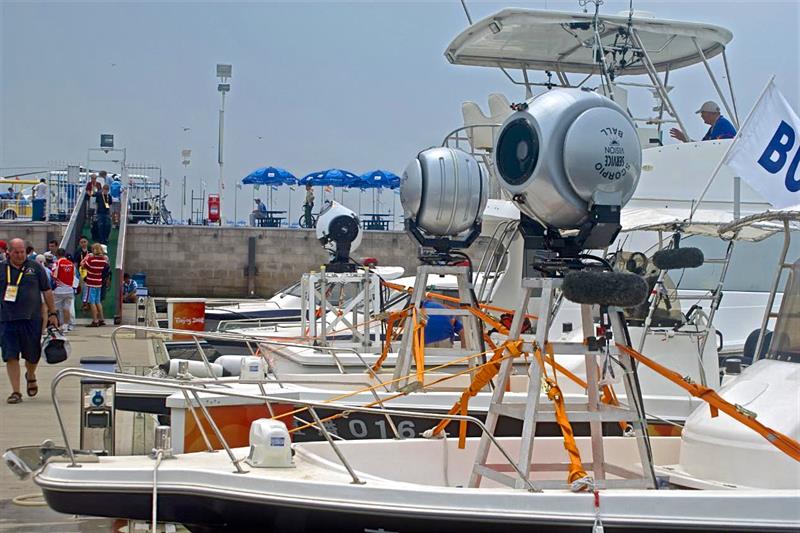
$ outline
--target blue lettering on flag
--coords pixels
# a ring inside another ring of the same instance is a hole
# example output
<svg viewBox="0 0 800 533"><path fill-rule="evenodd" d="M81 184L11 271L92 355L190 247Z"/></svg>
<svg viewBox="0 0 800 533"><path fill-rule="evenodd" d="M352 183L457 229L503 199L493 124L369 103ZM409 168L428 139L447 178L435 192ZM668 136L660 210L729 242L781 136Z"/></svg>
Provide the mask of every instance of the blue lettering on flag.
<svg viewBox="0 0 800 533"><path fill-rule="evenodd" d="M782 170L787 162L789 153L794 146L795 142L796 134L793 128L784 121L781 121L775 133L762 154L758 160L758 164L770 173L775 174ZM795 154L790 164L785 177L785 187L791 192L795 192L800 191L800 180L796 176L797 167L800 163L800 149Z"/></svg>

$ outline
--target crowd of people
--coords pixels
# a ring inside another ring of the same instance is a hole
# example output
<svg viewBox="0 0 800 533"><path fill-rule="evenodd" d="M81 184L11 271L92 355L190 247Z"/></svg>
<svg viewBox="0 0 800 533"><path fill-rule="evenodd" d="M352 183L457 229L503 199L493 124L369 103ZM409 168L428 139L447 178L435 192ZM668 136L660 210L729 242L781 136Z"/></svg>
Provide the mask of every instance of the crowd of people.
<svg viewBox="0 0 800 533"><path fill-rule="evenodd" d="M7 243L0 239L0 290L4 296L0 303L0 345L12 391L6 403L15 404L22 401L20 360L24 360L25 372L26 394L31 397L37 394L36 370L42 351L42 335L45 329L52 326L64 333L74 330L76 297L80 298L79 306L91 313L92 320L88 327L100 327L106 325L102 306L111 285L112 272L105 244L97 242L90 245L87 237L82 237L73 253L69 253L55 240L49 241L47 251L40 253L22 239L13 239ZM138 287L135 281L125 273L121 298L126 302L135 302Z"/></svg>
<svg viewBox="0 0 800 533"><path fill-rule="evenodd" d="M86 184L87 212L87 218L91 225L92 240L98 243L106 245L109 239L112 227L118 228L120 223L121 201L123 186L119 176L115 175L110 179L105 170L99 172L99 176L93 173L89 175L89 179Z"/></svg>

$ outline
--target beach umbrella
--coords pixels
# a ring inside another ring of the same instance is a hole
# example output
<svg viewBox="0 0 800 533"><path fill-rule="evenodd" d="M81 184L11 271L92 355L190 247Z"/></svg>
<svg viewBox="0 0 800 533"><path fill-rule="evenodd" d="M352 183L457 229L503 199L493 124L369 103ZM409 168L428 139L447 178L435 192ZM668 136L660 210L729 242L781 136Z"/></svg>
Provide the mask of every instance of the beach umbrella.
<svg viewBox="0 0 800 533"><path fill-rule="evenodd" d="M242 184L249 185L256 185L256 187L262 185L269 186L269 207L271 211L273 207L273 200L272 195L273 187L284 185L296 185L297 179L293 174L282 168L269 166L257 169L242 179Z"/></svg>
<svg viewBox="0 0 800 533"><path fill-rule="evenodd" d="M400 185L400 177L387 170L377 169L360 175L358 186L362 191L366 189L372 189L372 211L376 213L376 189L379 196L381 190L385 188L392 189L397 189ZM359 212L361 211L360 206L360 194L359 197Z"/></svg>
<svg viewBox="0 0 800 533"><path fill-rule="evenodd" d="M363 189L373 188L374 189L386 188L393 189L399 188L400 184L400 177L390 171L378 169L362 174L359 178L359 182L358 186Z"/></svg>
<svg viewBox="0 0 800 533"><path fill-rule="evenodd" d="M357 186L360 179L357 175L349 171L340 169L334 168L311 173L298 180L298 184L302 186L308 185L325 187L328 186L346 188ZM324 189L322 201L324 202Z"/></svg>

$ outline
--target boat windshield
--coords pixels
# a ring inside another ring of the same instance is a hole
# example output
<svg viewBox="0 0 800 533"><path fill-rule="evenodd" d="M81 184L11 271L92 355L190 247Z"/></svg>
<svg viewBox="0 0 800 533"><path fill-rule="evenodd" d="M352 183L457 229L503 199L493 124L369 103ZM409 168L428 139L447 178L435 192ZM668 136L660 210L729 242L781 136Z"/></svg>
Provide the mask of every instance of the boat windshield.
<svg viewBox="0 0 800 533"><path fill-rule="evenodd" d="M772 339L766 359L800 363L800 259L791 268Z"/></svg>

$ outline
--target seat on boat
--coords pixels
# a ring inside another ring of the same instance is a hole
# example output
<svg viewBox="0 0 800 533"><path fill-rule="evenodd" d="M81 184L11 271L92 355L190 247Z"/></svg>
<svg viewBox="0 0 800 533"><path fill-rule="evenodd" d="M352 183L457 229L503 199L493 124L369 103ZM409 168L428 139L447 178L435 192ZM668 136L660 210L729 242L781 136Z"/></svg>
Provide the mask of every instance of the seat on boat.
<svg viewBox="0 0 800 533"><path fill-rule="evenodd" d="M497 93L493 93L488 96L490 116L485 115L477 103L469 101L462 103L462 113L464 120L464 127L475 126L501 124L511 112L510 103L504 95ZM493 128L487 127L482 128L472 128L467 130L467 135L474 150L479 150L492 151L494 143L494 133Z"/></svg>

